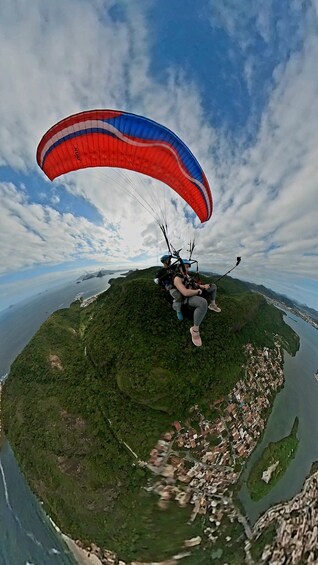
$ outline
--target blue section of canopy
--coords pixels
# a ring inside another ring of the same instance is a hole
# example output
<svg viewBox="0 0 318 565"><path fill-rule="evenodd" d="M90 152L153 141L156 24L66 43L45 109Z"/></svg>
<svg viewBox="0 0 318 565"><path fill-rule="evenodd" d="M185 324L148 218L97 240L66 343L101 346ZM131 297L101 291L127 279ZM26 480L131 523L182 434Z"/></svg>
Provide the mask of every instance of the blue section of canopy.
<svg viewBox="0 0 318 565"><path fill-rule="evenodd" d="M109 123L125 135L138 139L150 141L166 142L178 152L181 161L188 172L191 176L203 184L202 169L197 160L185 143L175 134L167 128L147 118L128 113L123 113L120 115L103 121Z"/></svg>

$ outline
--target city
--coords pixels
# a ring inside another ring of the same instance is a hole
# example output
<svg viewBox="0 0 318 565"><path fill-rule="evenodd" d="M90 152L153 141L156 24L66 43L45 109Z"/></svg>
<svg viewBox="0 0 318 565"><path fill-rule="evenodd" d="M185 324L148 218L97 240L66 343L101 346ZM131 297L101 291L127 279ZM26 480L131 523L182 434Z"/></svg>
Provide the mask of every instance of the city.
<svg viewBox="0 0 318 565"><path fill-rule="evenodd" d="M239 505L236 497L240 476L246 462L259 441L266 424L273 397L284 384L283 355L278 336L275 336L275 348L256 349L250 343L245 346L246 363L242 368L244 375L227 396L216 401L210 407L217 416L210 422L195 404L189 411L189 419L184 422L174 421L170 430L164 433L150 453L147 461L142 461L127 445L139 466L147 469L152 473L145 490L158 496L158 507L163 511L171 504L177 503L181 507L192 506L191 523L200 515L206 517L203 535L184 540L183 550L157 565L173 565L191 554L192 548L208 543L232 544L232 529L236 524L235 535L243 541L246 563L274 563L278 565L286 563L299 563L302 559L309 563L316 563L318 558L317 522L318 518L318 472L317 468L307 479L301 492L288 502L276 505L265 512L252 527L248 521ZM77 549L83 553L82 559L88 558L88 563L101 563L105 565L129 565L111 551L103 551L94 544L85 548L79 539L75 541ZM264 544L257 562L253 557L253 547L270 527L273 541ZM270 483L272 470L270 466L261 478ZM144 562L132 562L131 565L148 565ZM1 388L0 384L0 411L1 407ZM2 433L0 418L0 438Z"/></svg>

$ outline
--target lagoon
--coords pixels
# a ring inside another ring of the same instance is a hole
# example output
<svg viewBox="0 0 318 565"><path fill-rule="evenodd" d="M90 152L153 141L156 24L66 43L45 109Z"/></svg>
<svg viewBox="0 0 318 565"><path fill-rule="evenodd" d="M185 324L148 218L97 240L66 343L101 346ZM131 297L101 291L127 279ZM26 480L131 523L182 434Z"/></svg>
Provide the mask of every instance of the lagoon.
<svg viewBox="0 0 318 565"><path fill-rule="evenodd" d="M251 524L255 523L259 516L276 503L286 501L299 493L310 471L312 463L318 460L318 381L314 378L314 374L318 367L318 330L294 314L287 313L284 317L284 321L300 336L300 348L294 357L284 351L284 369L285 381L284 388L277 394L261 441L252 454L241 477L242 487L239 493L239 497ZM246 482L250 470L268 444L272 442L276 442L289 434L296 416L299 420L298 436L299 444L295 457L291 462L285 474L267 495L258 501L253 501L250 497Z"/></svg>

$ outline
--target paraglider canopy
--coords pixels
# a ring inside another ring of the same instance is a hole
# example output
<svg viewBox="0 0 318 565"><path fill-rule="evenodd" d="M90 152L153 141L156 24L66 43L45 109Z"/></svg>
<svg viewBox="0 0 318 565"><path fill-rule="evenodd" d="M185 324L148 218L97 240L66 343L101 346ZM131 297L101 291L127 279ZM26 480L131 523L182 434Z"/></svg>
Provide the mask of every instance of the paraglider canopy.
<svg viewBox="0 0 318 565"><path fill-rule="evenodd" d="M208 221L212 214L213 205L211 191L206 176L193 154L177 135L167 128L145 117L125 112L113 110L92 110L75 114L62 120L50 128L41 139L37 151L37 163L50 180L68 172L91 167L110 167L127 169L142 173L165 183L177 192L191 207L202 222Z"/></svg>

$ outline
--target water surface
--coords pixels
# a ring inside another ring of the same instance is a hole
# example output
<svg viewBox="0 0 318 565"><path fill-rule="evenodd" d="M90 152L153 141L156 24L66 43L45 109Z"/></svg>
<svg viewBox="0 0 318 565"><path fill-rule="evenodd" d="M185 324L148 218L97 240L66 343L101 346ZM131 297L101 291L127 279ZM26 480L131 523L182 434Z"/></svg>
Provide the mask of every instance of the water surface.
<svg viewBox="0 0 318 565"><path fill-rule="evenodd" d="M299 443L295 458L291 462L285 474L267 495L260 500L255 502L250 498L248 489L244 481L239 497L252 524L266 510L274 504L288 500L299 493L314 461L318 461L318 381L314 378L314 374L318 367L318 330L300 318L289 314L284 316L284 321L289 324L300 337L300 348L294 357L284 351L284 367L285 383L284 387L277 395L261 442L252 454L242 476L245 481L253 464L257 461L263 451L270 442L275 442L288 435L297 416L299 420L298 435Z"/></svg>

